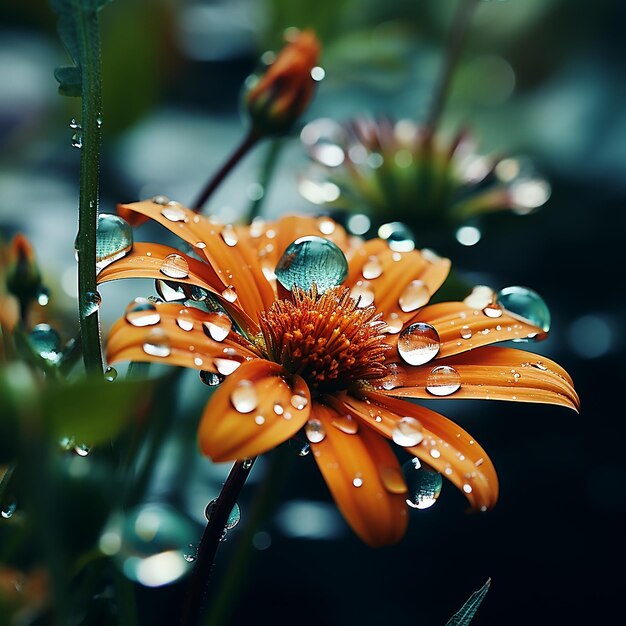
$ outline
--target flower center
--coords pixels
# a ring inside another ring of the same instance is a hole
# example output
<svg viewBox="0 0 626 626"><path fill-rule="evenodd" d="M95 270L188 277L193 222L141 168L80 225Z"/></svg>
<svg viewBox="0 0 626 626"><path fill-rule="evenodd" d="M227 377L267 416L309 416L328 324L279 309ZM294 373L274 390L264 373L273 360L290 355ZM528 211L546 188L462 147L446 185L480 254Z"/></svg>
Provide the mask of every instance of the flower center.
<svg viewBox="0 0 626 626"><path fill-rule="evenodd" d="M381 319L381 314L372 306L357 308L357 301L349 295L349 289L342 287L331 288L319 296L315 287L309 292L294 287L292 300L279 300L273 303L270 309L261 314L260 324L268 358L283 365L290 372L302 376L312 389L327 392L347 388L355 381L377 379L386 375L385 354L390 347L385 343L382 331L386 325Z"/></svg>

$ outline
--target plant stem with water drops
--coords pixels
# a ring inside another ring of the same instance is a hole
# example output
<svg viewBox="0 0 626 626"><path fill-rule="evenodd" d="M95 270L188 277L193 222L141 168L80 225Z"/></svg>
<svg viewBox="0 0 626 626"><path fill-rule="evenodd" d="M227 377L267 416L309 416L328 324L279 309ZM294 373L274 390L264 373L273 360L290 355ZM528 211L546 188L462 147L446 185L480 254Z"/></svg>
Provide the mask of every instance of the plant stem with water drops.
<svg viewBox="0 0 626 626"><path fill-rule="evenodd" d="M208 182L191 207L194 212L201 212L204 205L216 189L230 172L258 141L261 137L251 129L229 158Z"/></svg>
<svg viewBox="0 0 626 626"><path fill-rule="evenodd" d="M427 139L431 139L435 132L443 111L457 64L461 54L471 19L480 0L459 0L453 21L446 47L443 65L435 90L426 123Z"/></svg>
<svg viewBox="0 0 626 626"><path fill-rule="evenodd" d="M181 615L180 626L196 626L203 611L203 604L207 594L213 562L230 514L239 496L256 458L235 462L216 501L201 539L198 549L193 571L192 571Z"/></svg>

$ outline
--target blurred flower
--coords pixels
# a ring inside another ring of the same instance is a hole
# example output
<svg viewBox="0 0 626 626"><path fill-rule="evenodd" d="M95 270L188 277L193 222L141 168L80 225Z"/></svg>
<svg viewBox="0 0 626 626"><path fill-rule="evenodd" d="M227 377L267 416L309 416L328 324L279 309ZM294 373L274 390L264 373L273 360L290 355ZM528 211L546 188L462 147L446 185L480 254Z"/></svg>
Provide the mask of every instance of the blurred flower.
<svg viewBox="0 0 626 626"><path fill-rule="evenodd" d="M382 239L366 241L347 235L343 228L328 218L287 216L269 224L256 220L249 226L224 225L184 208L143 201L124 208L152 218L183 239L203 261L163 245L136 242L130 254L101 270L99 282L131 277L156 278L162 296L187 302L154 302L140 298L130 305L124 318L113 324L108 341L108 361L151 361L201 370L203 379L214 384L224 379L206 406L199 429L200 449L216 462L253 457L271 449L304 430L315 459L339 507L356 533L372 547L394 543L403 536L407 523L407 487L389 439L450 479L479 511L495 505L499 485L493 465L484 451L463 429L436 412L400 398L495 399L556 404L576 409L579 401L568 374L554 362L521 350L489 346L495 342L546 335L543 329L503 309L497 302L487 299L483 311L463 302L427 303L446 278L451 263L427 250L395 251Z"/></svg>
<svg viewBox="0 0 626 626"><path fill-rule="evenodd" d="M450 142L437 133L434 137L409 120L394 121L389 118L374 120L360 118L343 125L322 117L306 125L301 133L302 142L314 164L300 179L299 188L302 195L313 203L369 214L386 223L392 215L418 233L444 225L459 224L487 213L509 209L518 214L529 213L545 203L550 195L549 183L537 176L528 160L482 156L476 153L473 138L466 132L459 133Z"/></svg>
<svg viewBox="0 0 626 626"><path fill-rule="evenodd" d="M262 77L253 80L245 95L245 103L256 132L261 135L284 132L289 129L305 110L313 96L316 80L312 72L317 65L320 52L320 44L313 31L305 30L290 37L289 42L280 52L275 60Z"/></svg>
<svg viewBox="0 0 626 626"><path fill-rule="evenodd" d="M9 291L21 301L28 301L36 298L41 289L41 275L36 260L34 251L28 239L23 234L19 233L14 236L8 250L6 272L6 284Z"/></svg>
<svg viewBox="0 0 626 626"><path fill-rule="evenodd" d="M42 569L35 569L28 573L6 567L0 567L0 609L6 608L14 615L15 623L30 623L36 614L43 609L48 601L49 591L49 579L46 571Z"/></svg>

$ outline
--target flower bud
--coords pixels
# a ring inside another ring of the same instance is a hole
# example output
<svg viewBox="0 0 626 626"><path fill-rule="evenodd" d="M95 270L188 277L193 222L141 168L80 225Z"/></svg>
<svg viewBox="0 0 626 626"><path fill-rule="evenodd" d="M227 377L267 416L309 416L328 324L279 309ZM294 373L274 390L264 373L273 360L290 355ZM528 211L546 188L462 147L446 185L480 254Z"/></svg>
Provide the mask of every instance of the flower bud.
<svg viewBox="0 0 626 626"><path fill-rule="evenodd" d="M312 69L317 65L321 46L313 31L305 30L294 36L278 55L275 61L268 69L249 89L245 95L245 103L252 120L254 130L261 135L285 132L302 114L311 100L315 89L316 81L311 74Z"/></svg>
<svg viewBox="0 0 626 626"><path fill-rule="evenodd" d="M36 298L41 288L41 275L37 264L32 246L26 237L19 232L14 237L10 245L8 253L8 261L6 269L6 284L8 291L18 298L22 302Z"/></svg>

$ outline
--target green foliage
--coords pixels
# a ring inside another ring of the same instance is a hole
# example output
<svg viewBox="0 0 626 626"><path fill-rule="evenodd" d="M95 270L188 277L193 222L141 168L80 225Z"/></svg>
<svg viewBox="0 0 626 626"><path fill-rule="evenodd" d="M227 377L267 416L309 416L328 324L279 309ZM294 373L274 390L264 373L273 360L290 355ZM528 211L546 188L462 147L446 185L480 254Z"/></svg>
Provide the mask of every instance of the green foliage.
<svg viewBox="0 0 626 626"><path fill-rule="evenodd" d="M484 599L489 589L491 582L490 577L481 588L473 593L464 604L459 611L454 614L446 624L446 626L467 626L471 621L475 615L480 605Z"/></svg>

